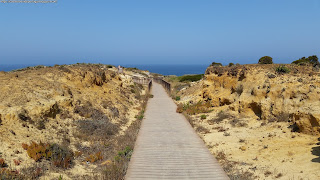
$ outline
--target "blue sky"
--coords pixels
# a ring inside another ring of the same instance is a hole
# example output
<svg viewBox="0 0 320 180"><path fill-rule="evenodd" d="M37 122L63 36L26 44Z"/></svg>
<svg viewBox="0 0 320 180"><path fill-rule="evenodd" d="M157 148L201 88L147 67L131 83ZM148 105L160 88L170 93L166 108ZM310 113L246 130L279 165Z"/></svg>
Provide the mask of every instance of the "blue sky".
<svg viewBox="0 0 320 180"><path fill-rule="evenodd" d="M207 64L213 61L221 62L225 64L231 62L244 64L249 63L256 63L260 57L267 55L272 56L275 63L289 63L303 56L316 55L320 56L320 0L164 0L59 0L54 4L28 4L0 3L0 64L65 64L81 62L120 64Z"/></svg>

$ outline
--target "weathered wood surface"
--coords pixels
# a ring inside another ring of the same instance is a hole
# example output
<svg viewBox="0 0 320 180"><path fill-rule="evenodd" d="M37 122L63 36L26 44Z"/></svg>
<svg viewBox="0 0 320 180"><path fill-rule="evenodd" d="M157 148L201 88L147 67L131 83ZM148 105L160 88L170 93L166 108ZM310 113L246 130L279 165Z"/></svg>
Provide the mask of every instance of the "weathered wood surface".
<svg viewBox="0 0 320 180"><path fill-rule="evenodd" d="M167 180L174 179L218 179L220 180L229 179L215 158L213 157L205 146L203 142L195 132L183 115L176 113L176 106L173 101L169 97L162 86L157 83L153 83L152 94L155 96L149 100L146 112L145 113L145 118L142 123L141 127L127 173L126 178L128 180L149 179L163 179Z"/></svg>

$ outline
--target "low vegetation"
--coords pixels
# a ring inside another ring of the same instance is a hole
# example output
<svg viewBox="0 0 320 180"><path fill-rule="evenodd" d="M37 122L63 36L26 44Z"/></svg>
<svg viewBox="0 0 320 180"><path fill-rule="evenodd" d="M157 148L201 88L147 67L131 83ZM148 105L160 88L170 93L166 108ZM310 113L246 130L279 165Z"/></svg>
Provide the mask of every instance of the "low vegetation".
<svg viewBox="0 0 320 180"><path fill-rule="evenodd" d="M193 83L191 82L196 82L202 80L204 76L204 74L195 74L197 75L193 75L175 76L167 76L163 79L165 80L169 83L171 84L171 88L172 90L170 96L171 94L172 99L177 100L175 101L180 101L181 99L180 95L177 94L182 90L191 86L192 86Z"/></svg>
<svg viewBox="0 0 320 180"><path fill-rule="evenodd" d="M198 81L202 79L204 75L203 74L199 74L197 75L186 75L179 77L179 82L193 82Z"/></svg>
<svg viewBox="0 0 320 180"><path fill-rule="evenodd" d="M282 73L289 73L290 71L290 69L284 65L281 65L276 68L276 72L281 74Z"/></svg>
<svg viewBox="0 0 320 180"><path fill-rule="evenodd" d="M70 168L72 164L72 161L74 157L73 152L66 147L62 147L62 146L56 144L42 143L31 142L31 144L30 145L26 144L22 144L22 147L26 150L29 157L33 159L37 162L43 160L48 160L52 162L52 163L55 167L59 167L65 169Z"/></svg>
<svg viewBox="0 0 320 180"><path fill-rule="evenodd" d="M315 55L311 56L307 57L309 58L303 57L297 60L292 62L292 64L301 65L306 65L310 64L315 65L319 65L318 57Z"/></svg>
<svg viewBox="0 0 320 180"><path fill-rule="evenodd" d="M222 66L222 64L221 63L213 62L212 61L211 66Z"/></svg>
<svg viewBox="0 0 320 180"><path fill-rule="evenodd" d="M201 113L207 113L212 111L211 109L212 105L208 102L199 101L199 102L193 104L189 103L185 104L179 104L177 108L176 112L180 113L185 112L189 115L195 115Z"/></svg>
<svg viewBox="0 0 320 180"><path fill-rule="evenodd" d="M202 120L207 118L207 116L205 115L201 115L200 117Z"/></svg>

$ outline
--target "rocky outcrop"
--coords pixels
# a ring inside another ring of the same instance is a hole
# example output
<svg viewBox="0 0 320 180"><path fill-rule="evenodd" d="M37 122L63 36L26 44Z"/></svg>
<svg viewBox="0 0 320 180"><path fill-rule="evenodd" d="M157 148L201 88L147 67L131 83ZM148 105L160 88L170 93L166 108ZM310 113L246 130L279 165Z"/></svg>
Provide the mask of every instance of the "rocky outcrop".
<svg viewBox="0 0 320 180"><path fill-rule="evenodd" d="M295 128L293 130L309 134L320 134L320 125L320 79L318 73L308 66L303 66L287 65L291 71L289 74L277 73L275 70L278 65L241 65L230 67L223 67L211 66L206 70L203 88L199 95L201 96L203 100L211 102L213 106L227 106L234 111L247 116L255 116L259 120L265 120L269 122L276 121L289 121Z"/></svg>

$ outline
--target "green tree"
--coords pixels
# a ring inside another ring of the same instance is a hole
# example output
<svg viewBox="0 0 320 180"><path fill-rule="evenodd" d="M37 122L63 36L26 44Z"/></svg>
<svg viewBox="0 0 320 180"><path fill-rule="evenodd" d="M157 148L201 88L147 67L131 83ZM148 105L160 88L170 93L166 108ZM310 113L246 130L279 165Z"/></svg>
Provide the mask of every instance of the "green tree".
<svg viewBox="0 0 320 180"><path fill-rule="evenodd" d="M319 62L318 59L319 58L315 55L311 56L309 56L308 59L310 63L315 64Z"/></svg>
<svg viewBox="0 0 320 180"><path fill-rule="evenodd" d="M273 64L273 60L272 57L268 56L265 56L260 58L258 63L261 64Z"/></svg>

